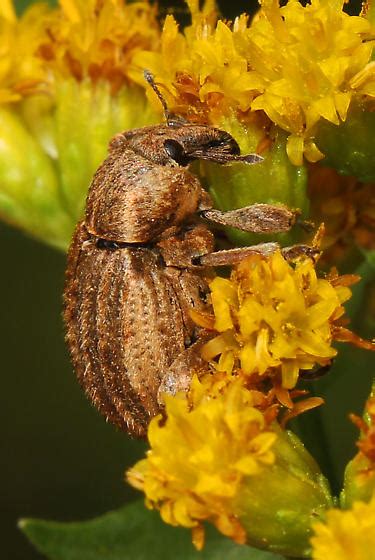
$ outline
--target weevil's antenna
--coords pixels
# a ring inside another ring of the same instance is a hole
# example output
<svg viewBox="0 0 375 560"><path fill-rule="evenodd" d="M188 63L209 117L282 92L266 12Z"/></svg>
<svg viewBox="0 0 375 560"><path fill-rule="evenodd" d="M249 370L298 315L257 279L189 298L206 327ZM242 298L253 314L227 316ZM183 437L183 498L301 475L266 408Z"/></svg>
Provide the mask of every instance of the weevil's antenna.
<svg viewBox="0 0 375 560"><path fill-rule="evenodd" d="M144 77L145 79L153 89L161 103L163 108L166 120L168 121L171 115L166 102L155 82L153 76L149 70L145 69L143 73L144 73Z"/></svg>
<svg viewBox="0 0 375 560"><path fill-rule="evenodd" d="M154 77L150 71L144 68L143 74L145 79L152 88L156 94L163 107L165 118L168 126L179 126L188 122L184 119L170 112L165 99L157 86L155 82Z"/></svg>

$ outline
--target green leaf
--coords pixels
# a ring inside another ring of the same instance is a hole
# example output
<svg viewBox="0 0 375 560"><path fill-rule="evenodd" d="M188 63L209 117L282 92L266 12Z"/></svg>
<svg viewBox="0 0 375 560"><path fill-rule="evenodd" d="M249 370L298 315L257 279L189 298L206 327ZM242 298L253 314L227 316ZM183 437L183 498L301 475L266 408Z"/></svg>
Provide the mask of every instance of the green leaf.
<svg viewBox="0 0 375 560"><path fill-rule="evenodd" d="M142 502L138 501L89 521L65 523L30 519L21 520L19 526L38 550L51 560L174 560L180 558L184 560L251 560L283 560L282 556L235 544L211 528L207 530L206 544L202 552L196 551L191 543L190 530L168 526L162 522L158 513L147 510Z"/></svg>

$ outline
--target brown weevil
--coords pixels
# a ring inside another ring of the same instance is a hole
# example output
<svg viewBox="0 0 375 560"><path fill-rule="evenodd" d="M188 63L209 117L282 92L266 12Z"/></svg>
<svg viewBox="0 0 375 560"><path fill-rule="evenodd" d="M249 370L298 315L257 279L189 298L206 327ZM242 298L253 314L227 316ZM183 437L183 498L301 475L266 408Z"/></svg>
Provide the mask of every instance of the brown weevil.
<svg viewBox="0 0 375 560"><path fill-rule="evenodd" d="M222 164L237 162L255 163L263 159L254 154L241 156L238 144L229 133L210 126L190 123L169 113L164 100L151 75L145 71L145 77L163 104L167 123L123 132L112 139L107 158L94 175L88 194L84 220L77 225L69 252L64 297L64 313L68 343L78 379L92 402L107 419L134 436L145 436L150 419L160 411L163 392L174 393L189 386L191 372L201 369L200 347L204 341L204 334L192 321L188 311L205 309L208 289L206 279L211 267L232 264L254 252L268 254L278 249L277 243L265 243L248 248L214 251L214 238L206 222L228 225L245 231L274 233L290 230L298 213L283 206L260 204L226 212L213 209L211 199L198 180L188 169L191 162L202 159ZM284 254L309 251L305 245L283 250Z"/></svg>

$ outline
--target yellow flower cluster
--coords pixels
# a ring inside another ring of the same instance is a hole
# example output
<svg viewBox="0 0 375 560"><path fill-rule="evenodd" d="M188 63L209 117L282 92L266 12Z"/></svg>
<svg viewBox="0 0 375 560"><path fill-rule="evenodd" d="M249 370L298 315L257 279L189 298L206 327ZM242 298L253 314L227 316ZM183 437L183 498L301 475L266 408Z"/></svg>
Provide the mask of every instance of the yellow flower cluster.
<svg viewBox="0 0 375 560"><path fill-rule="evenodd" d="M217 277L210 283L211 297L214 316L201 318L219 334L203 346L202 355L208 362L219 356L216 366L218 370L229 372L239 367L247 375L275 375L281 372L282 387L292 389L296 384L300 370L310 370L316 364L327 365L337 352L332 346L334 338L365 344L336 322L344 315L343 303L350 298L351 292L348 286L356 281L357 277L331 275L324 279L318 278L312 261L308 258L301 259L293 266L284 259L279 251L267 259L257 254L240 263L233 271L230 279ZM194 314L195 320L200 321L200 315Z"/></svg>
<svg viewBox="0 0 375 560"><path fill-rule="evenodd" d="M343 0L313 0L304 7L296 0L289 1L286 7L279 9L277 0L263 0L263 15L254 26L255 36L251 38L255 48L250 50L255 54L267 56L261 62L257 58L257 63L262 65L264 83L261 94L252 104L252 110L263 109L271 120L290 133L287 149L291 162L302 164L302 151L310 161L318 161L322 156L311 138L316 124L322 118L337 125L346 118L353 95L361 99L365 96L375 98L374 65L370 62L374 43L366 40L371 37L371 24L365 18L350 16L343 12Z"/></svg>
<svg viewBox="0 0 375 560"><path fill-rule="evenodd" d="M35 3L17 20L11 0L4 0L0 7L0 102L16 101L28 94L42 91L53 93L55 77L66 78L73 77L80 81L89 78L94 83L98 80L104 80L110 83L113 93L130 81L130 69L134 56L139 50L157 49L160 33L157 17L156 7L144 1L128 3L123 0L61 0L59 8L50 8L44 3Z"/></svg>
<svg viewBox="0 0 375 560"><path fill-rule="evenodd" d="M224 534L241 543L245 542L246 534L234 513L232 502L239 497L241 483L245 478L254 476L274 462L272 447L277 437L264 414L253 406L252 392L245 388L240 379L228 381L209 375L201 381L194 377L189 395L182 394L165 398L167 419L165 423L160 416L151 421L148 434L151 449L147 454L147 458L137 463L127 474L129 483L145 493L148 507L159 509L164 522L174 525L180 525L193 529L193 540L197 548L202 548L204 535L201 523L208 519Z"/></svg>
<svg viewBox="0 0 375 560"><path fill-rule="evenodd" d="M232 25L220 20L215 22L215 15L210 4L200 13L196 1L188 2L192 15L192 25L181 33L173 16L166 17L159 52L139 52L134 59L139 68L149 68L168 94L171 106L175 111L192 119L219 124L223 117L235 113L240 120L253 118L254 112L264 112L271 121L290 133L287 145L288 154L293 164L300 165L304 154L309 161L317 161L323 157L314 142L315 126L321 118L337 124L345 120L352 100L375 99L374 65L371 61L373 38L370 22L363 17L348 16L342 9L343 1L313 0L304 7L296 0L289 0L286 6L280 8L278 0L262 0L260 11L251 23L245 13L237 18Z"/></svg>
<svg viewBox="0 0 375 560"><path fill-rule="evenodd" d="M312 559L317 560L373 560L375 548L375 494L369 503L359 502L354 503L352 509L346 511L335 509L328 511L325 524L319 523L314 525L315 535L311 540L313 547L313 552Z"/></svg>

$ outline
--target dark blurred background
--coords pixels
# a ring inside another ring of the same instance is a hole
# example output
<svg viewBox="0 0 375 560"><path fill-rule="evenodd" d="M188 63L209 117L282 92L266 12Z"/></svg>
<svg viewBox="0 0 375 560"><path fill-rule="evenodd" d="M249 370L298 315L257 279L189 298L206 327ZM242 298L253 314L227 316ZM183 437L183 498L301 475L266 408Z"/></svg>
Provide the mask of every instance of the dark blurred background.
<svg viewBox="0 0 375 560"><path fill-rule="evenodd" d="M94 516L122 505L136 494L122 482L124 470L142 456L145 448L143 443L131 440L103 421L82 394L71 367L64 342L61 314L61 300L65 263L65 256L5 226L0 224L0 246L3 262L0 284L1 311L0 315L1 373L3 386L0 407L2 434L2 450L0 464L0 477L3 489L1 516L1 560L36 560L42 558L29 545L16 528L17 518L29 516L64 520L81 519ZM219 4L224 15L231 18L243 11L251 11L256 5L255 0L226 2L222 0ZM352 444L347 444L348 435L337 434L337 447L343 450L344 459L352 452ZM183 2L173 2L181 15L186 9ZM15 2L20 12L30 1L19 0ZM358 360L368 359L361 353L357 353ZM161 2L165 6L170 6L172 2ZM333 387L331 401L335 400Z"/></svg>

